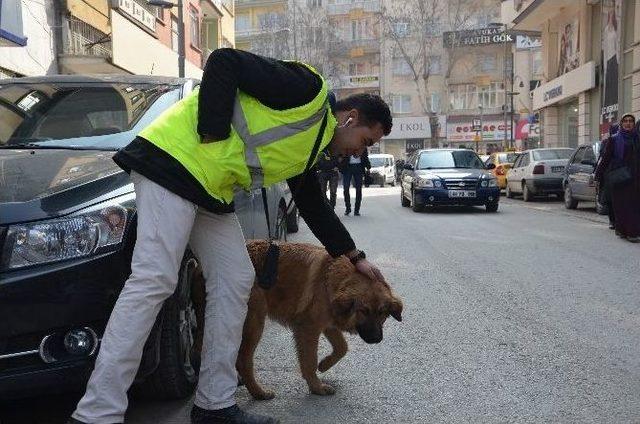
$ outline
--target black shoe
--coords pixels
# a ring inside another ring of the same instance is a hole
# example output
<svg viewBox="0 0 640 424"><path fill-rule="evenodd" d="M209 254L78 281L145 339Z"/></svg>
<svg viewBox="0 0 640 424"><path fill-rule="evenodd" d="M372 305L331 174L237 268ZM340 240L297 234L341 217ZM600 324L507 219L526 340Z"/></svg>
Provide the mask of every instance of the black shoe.
<svg viewBox="0 0 640 424"><path fill-rule="evenodd" d="M611 223L610 223L608 228L612 230L616 229L615 228L615 224Z"/></svg>
<svg viewBox="0 0 640 424"><path fill-rule="evenodd" d="M236 405L227 408L215 410L207 410L194 405L191 411L191 424L275 424L279 423L279 420L273 418L244 411Z"/></svg>
<svg viewBox="0 0 640 424"><path fill-rule="evenodd" d="M360 216L360 212L359 211L355 211L354 214L354 216Z"/></svg>
<svg viewBox="0 0 640 424"><path fill-rule="evenodd" d="M347 216L351 213L351 210L350 209L346 209L344 214Z"/></svg>

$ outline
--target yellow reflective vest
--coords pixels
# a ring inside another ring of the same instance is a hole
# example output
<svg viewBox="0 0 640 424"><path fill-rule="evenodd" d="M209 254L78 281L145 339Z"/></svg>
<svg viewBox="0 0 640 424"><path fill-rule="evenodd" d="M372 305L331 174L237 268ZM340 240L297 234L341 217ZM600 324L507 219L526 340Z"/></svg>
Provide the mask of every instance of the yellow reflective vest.
<svg viewBox="0 0 640 424"><path fill-rule="evenodd" d="M198 88L164 112L138 135L167 153L182 164L189 173L194 176L210 195L220 201L231 204L236 188L247 189L265 187L303 173L319 131L324 114L329 115L319 151L323 150L333 137L337 122L331 112L327 99L328 91L326 81L322 80L322 88L315 98L305 105L285 110L274 110L264 105L254 98L241 91L237 93L232 119L230 136L224 140L203 144L197 131L198 111Z"/></svg>

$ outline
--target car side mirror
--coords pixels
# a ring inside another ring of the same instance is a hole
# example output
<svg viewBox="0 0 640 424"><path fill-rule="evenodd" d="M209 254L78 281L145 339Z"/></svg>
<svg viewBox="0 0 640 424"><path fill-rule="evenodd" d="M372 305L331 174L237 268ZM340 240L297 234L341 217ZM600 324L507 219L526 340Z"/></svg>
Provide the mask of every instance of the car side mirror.
<svg viewBox="0 0 640 424"><path fill-rule="evenodd" d="M496 168L496 165L493 163L489 163L491 164L486 165L486 169L491 170Z"/></svg>
<svg viewBox="0 0 640 424"><path fill-rule="evenodd" d="M592 160L586 159L581 161L581 164L586 165L594 166L597 164Z"/></svg>

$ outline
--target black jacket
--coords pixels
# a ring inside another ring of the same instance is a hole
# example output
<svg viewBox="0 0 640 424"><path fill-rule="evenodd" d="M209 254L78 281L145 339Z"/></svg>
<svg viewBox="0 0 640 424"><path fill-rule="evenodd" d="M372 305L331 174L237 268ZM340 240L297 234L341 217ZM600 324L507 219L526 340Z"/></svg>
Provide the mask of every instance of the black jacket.
<svg viewBox="0 0 640 424"><path fill-rule="evenodd" d="M362 171L363 173L371 168L371 164L368 157L368 149L365 149L361 156L360 157L361 161L359 165L362 167ZM341 171L343 171L348 167L350 166L349 159L349 157L344 157L339 161L338 166Z"/></svg>
<svg viewBox="0 0 640 424"><path fill-rule="evenodd" d="M241 90L273 109L282 110L300 106L312 100L321 89L321 80L305 67L293 62L287 62L261 57L248 52L226 48L214 51L207 60L199 93L199 109L197 131L203 137L220 140L229 136L236 91ZM126 171L135 171L182 197L214 213L233 212L233 205L226 204L211 197L193 176L175 159L148 141L138 137L114 156L114 160ZM312 168L307 174L291 178L288 183L301 216L330 254L335 257L354 249L355 245L348 232L327 201L316 177L316 169ZM298 191L299 183L302 188Z"/></svg>

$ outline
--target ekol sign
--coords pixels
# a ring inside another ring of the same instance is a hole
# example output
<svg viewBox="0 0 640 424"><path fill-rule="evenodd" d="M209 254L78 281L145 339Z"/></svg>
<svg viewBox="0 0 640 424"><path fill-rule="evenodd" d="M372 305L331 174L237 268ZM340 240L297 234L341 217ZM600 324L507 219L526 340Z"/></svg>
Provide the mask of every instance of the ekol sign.
<svg viewBox="0 0 640 424"><path fill-rule="evenodd" d="M503 28L498 27L494 28L486 28L474 30L455 31L443 32L443 44L445 48L450 48L471 46L478 45L485 45L507 43L512 43L515 41L511 33L504 32Z"/></svg>

